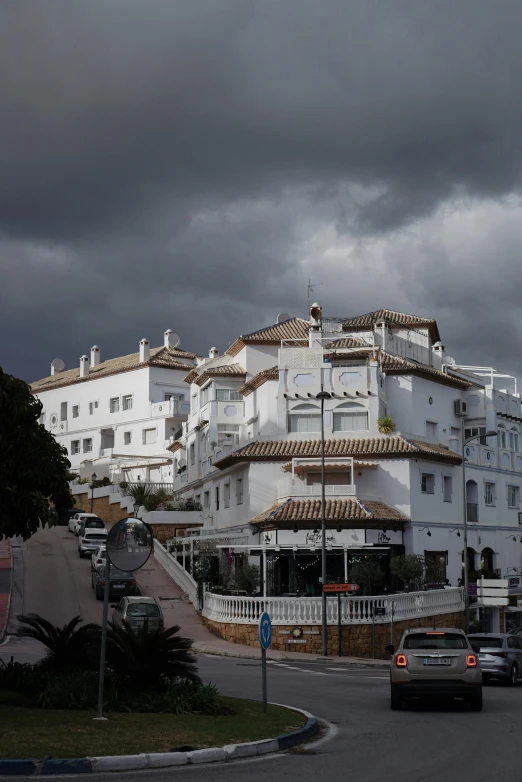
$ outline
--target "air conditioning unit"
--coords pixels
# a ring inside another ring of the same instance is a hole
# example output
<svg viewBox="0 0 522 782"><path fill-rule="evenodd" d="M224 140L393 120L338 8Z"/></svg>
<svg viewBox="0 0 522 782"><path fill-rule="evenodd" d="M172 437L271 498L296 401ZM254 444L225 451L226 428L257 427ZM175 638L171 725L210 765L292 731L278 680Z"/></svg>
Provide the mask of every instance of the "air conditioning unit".
<svg viewBox="0 0 522 782"><path fill-rule="evenodd" d="M460 400L455 400L454 405L455 415L460 417L468 415L467 414L467 403Z"/></svg>
<svg viewBox="0 0 522 782"><path fill-rule="evenodd" d="M521 527L522 525L522 512L518 512L518 522Z"/></svg>

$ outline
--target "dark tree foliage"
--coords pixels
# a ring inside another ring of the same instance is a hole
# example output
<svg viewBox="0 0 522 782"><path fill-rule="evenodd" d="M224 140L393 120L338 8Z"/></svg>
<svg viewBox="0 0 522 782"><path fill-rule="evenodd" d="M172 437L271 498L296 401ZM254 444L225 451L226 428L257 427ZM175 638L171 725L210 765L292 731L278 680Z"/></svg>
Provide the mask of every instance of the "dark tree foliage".
<svg viewBox="0 0 522 782"><path fill-rule="evenodd" d="M75 617L63 626L57 626L35 613L25 615L17 615L20 625L17 633L18 637L34 639L42 644L47 650L44 660L44 666L46 670L62 673L68 669L95 669L99 661L101 629L99 625L91 623L79 626L83 620L79 615Z"/></svg>
<svg viewBox="0 0 522 782"><path fill-rule="evenodd" d="M42 403L33 396L28 385L23 381L5 373L0 369L0 538L19 535L25 540L37 531L40 525L51 525L58 516L73 505L68 482L70 463L67 458L67 452L39 422L42 409ZM54 505L57 514L50 507Z"/></svg>

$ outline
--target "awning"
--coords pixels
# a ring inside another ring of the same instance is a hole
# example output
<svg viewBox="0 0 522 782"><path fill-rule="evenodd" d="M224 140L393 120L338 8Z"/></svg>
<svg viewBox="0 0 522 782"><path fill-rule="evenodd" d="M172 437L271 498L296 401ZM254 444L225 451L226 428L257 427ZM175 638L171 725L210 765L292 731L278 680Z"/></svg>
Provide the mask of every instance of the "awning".
<svg viewBox="0 0 522 782"><path fill-rule="evenodd" d="M325 506L326 529L344 530L365 529L403 530L407 517L381 501L350 499L327 499ZM264 530L313 530L321 527L322 513L321 500L317 499L296 500L289 499L274 505L250 521L250 525L259 531Z"/></svg>

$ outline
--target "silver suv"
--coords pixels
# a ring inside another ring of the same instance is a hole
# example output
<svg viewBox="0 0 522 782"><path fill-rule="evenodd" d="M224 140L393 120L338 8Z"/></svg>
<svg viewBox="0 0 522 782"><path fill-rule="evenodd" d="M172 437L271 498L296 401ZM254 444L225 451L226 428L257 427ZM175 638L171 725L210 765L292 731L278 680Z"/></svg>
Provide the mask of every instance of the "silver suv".
<svg viewBox="0 0 522 782"><path fill-rule="evenodd" d="M414 628L405 630L396 650L391 644L385 649L392 654L390 671L391 689L391 709L400 711L404 700L409 698L440 697L463 698L469 702L472 711L482 711L482 676L477 657L466 636L462 630L450 628Z"/></svg>

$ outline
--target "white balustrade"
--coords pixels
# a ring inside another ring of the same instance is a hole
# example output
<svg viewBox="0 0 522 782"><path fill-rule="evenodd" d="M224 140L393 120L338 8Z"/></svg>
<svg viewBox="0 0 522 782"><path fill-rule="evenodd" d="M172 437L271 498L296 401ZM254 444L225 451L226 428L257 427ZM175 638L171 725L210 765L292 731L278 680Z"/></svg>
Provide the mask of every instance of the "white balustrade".
<svg viewBox="0 0 522 782"><path fill-rule="evenodd" d="M193 605L198 606L197 589L197 583L192 577L166 550L158 540L154 540L154 556L157 560L176 583L188 596Z"/></svg>
<svg viewBox="0 0 522 782"><path fill-rule="evenodd" d="M291 479L288 478L277 481L276 487L278 499L289 497L321 497L321 484L306 485L302 480L295 480L293 483ZM355 485L347 484L342 484L338 485L325 485L325 497L332 497L347 496L351 497L356 496L356 489Z"/></svg>
<svg viewBox="0 0 522 782"><path fill-rule="evenodd" d="M321 597L246 597L224 596L205 592L203 616L215 622L245 624L257 624L263 611L267 611L274 625L316 625L321 623ZM376 621L390 621L391 616L396 621L461 611L464 607L462 587L385 596L355 597L341 596L341 623L345 625L366 624L371 623L376 608L385 608L386 612L385 617L379 616ZM338 601L336 595L327 598L327 624L338 624Z"/></svg>

